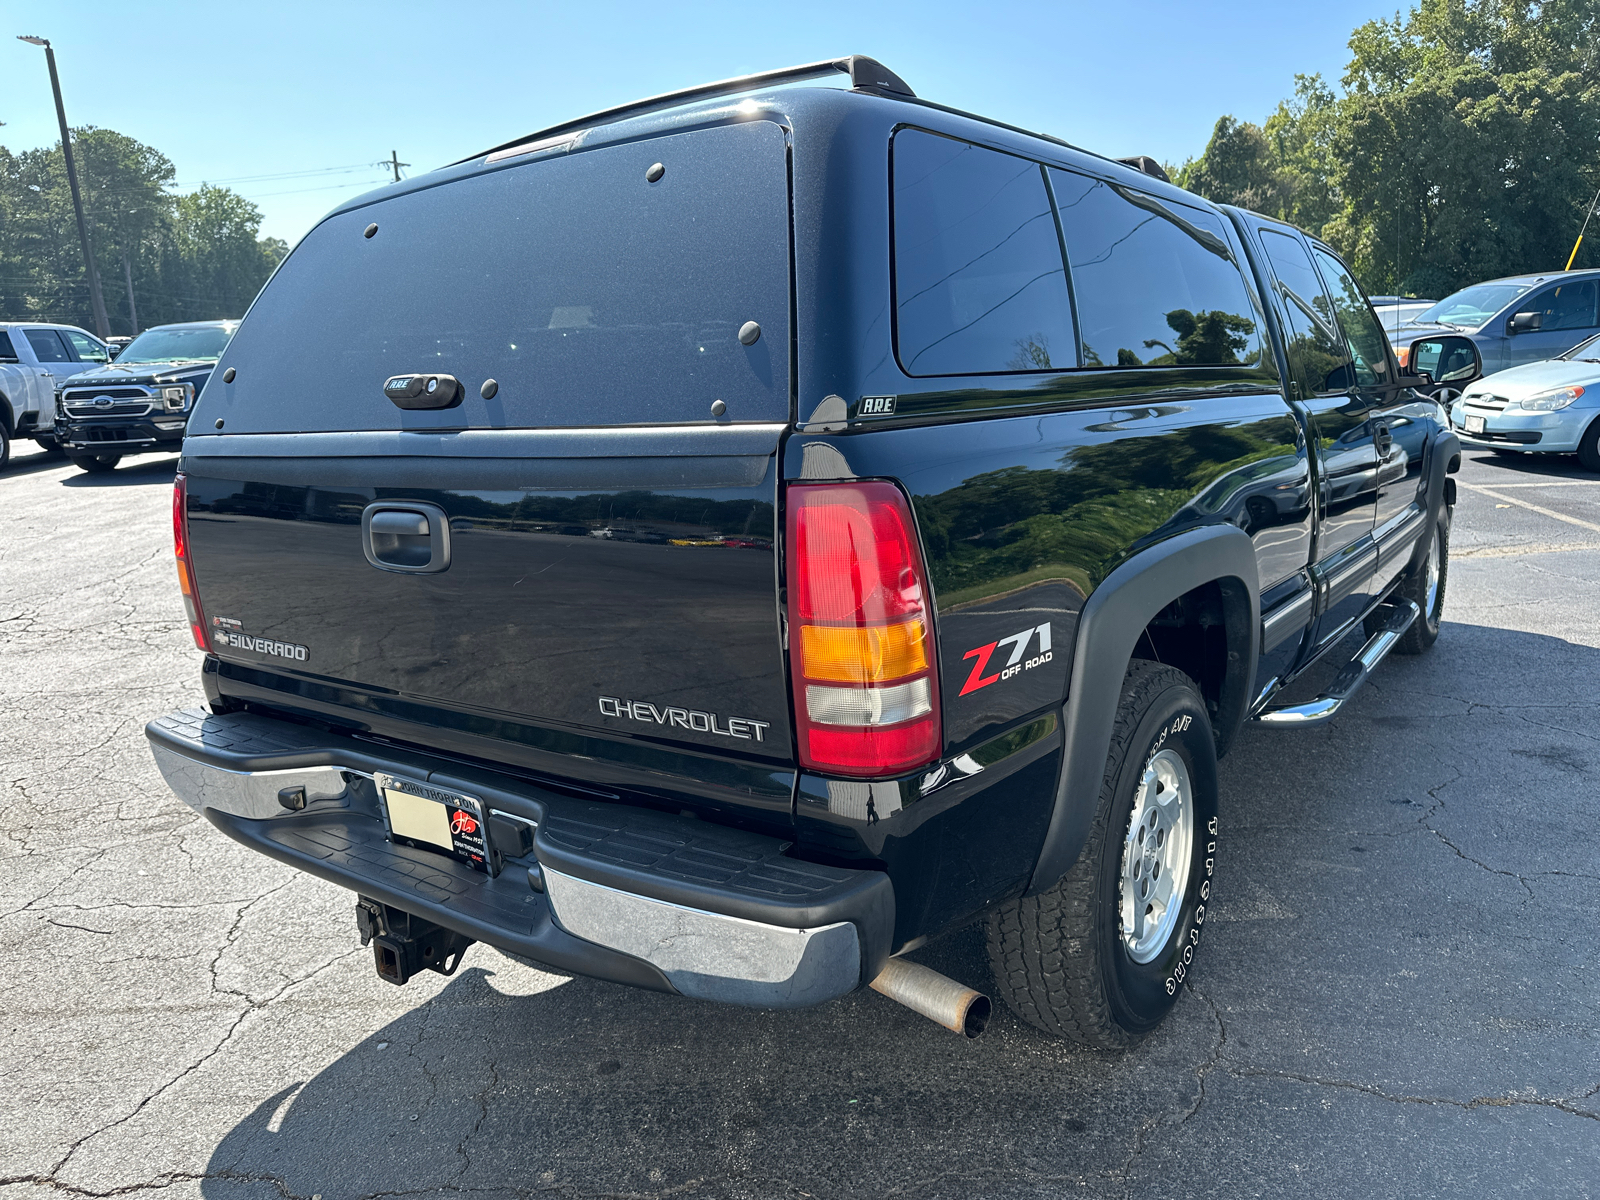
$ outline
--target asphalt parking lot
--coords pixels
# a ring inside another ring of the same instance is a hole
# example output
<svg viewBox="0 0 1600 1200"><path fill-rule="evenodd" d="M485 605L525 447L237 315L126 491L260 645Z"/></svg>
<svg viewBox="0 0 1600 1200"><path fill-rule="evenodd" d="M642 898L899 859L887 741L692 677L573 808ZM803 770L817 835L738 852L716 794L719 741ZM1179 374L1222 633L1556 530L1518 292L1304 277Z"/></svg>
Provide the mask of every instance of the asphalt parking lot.
<svg viewBox="0 0 1600 1200"><path fill-rule="evenodd" d="M1172 1021L1133 1054L1104 1057L1047 1040L1000 1009L987 1037L968 1043L870 991L799 1014L737 1011L540 972L478 945L452 979L429 975L401 990L378 980L355 935L351 896L237 848L170 795L151 762L141 728L151 716L199 701L198 658L184 629L170 546L170 457L142 457L98 478L20 448L0 477L0 740L1 1186L16 1197L137 1193L273 1200L440 1194L668 1197L1399 1196L1588 1196L1600 1191L1600 721L1600 481L1568 459L1511 461L1469 453L1461 476L1443 638L1428 656L1393 660L1334 725L1296 734L1247 731L1223 766L1224 846L1208 943ZM917 956L981 988L988 974L975 928Z"/></svg>

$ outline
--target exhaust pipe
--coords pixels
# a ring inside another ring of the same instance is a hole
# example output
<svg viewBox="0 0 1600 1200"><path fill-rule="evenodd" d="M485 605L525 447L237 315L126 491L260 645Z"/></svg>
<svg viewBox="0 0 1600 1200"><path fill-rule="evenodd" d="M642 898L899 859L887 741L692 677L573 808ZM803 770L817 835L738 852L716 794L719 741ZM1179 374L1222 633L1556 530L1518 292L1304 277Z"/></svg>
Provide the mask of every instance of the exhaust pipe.
<svg viewBox="0 0 1600 1200"><path fill-rule="evenodd" d="M881 973L868 985L874 990L933 1020L946 1028L975 1039L983 1033L991 1016L992 1006L988 997L923 965L901 958L891 958Z"/></svg>

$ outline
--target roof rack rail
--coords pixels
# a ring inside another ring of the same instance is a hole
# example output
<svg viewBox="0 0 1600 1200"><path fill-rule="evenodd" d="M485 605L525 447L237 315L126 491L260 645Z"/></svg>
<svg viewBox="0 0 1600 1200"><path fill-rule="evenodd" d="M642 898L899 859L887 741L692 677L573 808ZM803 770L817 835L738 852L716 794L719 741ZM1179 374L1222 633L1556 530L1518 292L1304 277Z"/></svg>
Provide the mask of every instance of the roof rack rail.
<svg viewBox="0 0 1600 1200"><path fill-rule="evenodd" d="M767 85L795 82L842 73L849 75L852 88L892 97L915 98L915 93L904 81L878 61L863 55L850 56L757 73L665 93L597 112L526 135L458 161L464 163L590 127L681 105L693 101L734 94Z"/></svg>
<svg viewBox="0 0 1600 1200"><path fill-rule="evenodd" d="M1120 158L1116 161L1169 184L1171 179L1159 163L1153 157L1142 155Z"/></svg>

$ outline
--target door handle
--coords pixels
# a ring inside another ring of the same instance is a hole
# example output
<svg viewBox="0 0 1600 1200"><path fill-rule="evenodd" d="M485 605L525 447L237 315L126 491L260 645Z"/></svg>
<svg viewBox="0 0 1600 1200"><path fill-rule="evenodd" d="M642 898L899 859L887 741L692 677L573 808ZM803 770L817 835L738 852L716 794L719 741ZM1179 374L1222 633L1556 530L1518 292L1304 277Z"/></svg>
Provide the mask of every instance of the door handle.
<svg viewBox="0 0 1600 1200"><path fill-rule="evenodd" d="M1373 432L1375 447L1380 457L1386 455L1393 443L1393 437L1387 423L1381 421L1374 424Z"/></svg>
<svg viewBox="0 0 1600 1200"><path fill-rule="evenodd" d="M367 561L377 569L400 573L436 573L447 569L451 560L449 521L443 510L433 504L405 501L380 501L365 507L362 516L362 545Z"/></svg>

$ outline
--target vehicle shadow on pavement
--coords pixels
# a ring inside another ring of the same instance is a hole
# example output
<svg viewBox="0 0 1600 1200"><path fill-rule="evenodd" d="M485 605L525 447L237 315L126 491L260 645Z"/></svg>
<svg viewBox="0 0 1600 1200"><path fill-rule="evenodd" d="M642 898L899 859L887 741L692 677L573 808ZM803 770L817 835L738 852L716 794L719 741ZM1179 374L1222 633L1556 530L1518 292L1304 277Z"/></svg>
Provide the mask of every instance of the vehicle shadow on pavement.
<svg viewBox="0 0 1600 1200"><path fill-rule="evenodd" d="M210 1158L201 1190L209 1200L270 1200L281 1195L339 1198L428 1190L652 1196L689 1191L699 1197L880 1194L899 1182L919 1197L979 1195L1071 1162L1071 1178L1112 1179L1128 1160L1127 1112L1165 1112L1192 1104L1195 1060L1209 1054L1216 1032L1205 1002L1188 995L1171 1024L1122 1063L1050 1041L1000 1011L985 1038L970 1042L869 991L818 1009L775 1013L728 1008L578 978L562 983L476 947L463 970L434 997L365 1039L305 1084L273 1094L226 1134ZM980 927L968 927L918 958L982 987L988 984ZM547 991L508 996L498 979L541 980ZM1018 1148L1009 1160L994 1156L997 1144Z"/></svg>
<svg viewBox="0 0 1600 1200"><path fill-rule="evenodd" d="M1568 479L1600 483L1600 475L1582 468L1575 454L1523 453L1498 454L1491 451L1479 451L1471 447L1464 447L1464 453L1471 456L1472 461L1483 466L1501 469L1508 473L1554 479Z"/></svg>
<svg viewBox="0 0 1600 1200"><path fill-rule="evenodd" d="M177 456L164 456L152 460L118 468L107 473L90 473L81 471L60 481L63 486L78 488L106 488L160 484L172 484L178 461Z"/></svg>
<svg viewBox="0 0 1600 1200"><path fill-rule="evenodd" d="M68 466L68 460L62 455L39 453L18 454L15 450L6 465L0 468L0 480L18 478Z"/></svg>
<svg viewBox="0 0 1600 1200"><path fill-rule="evenodd" d="M1172 1195L1172 1179L1208 1180L1183 1195L1430 1194L1453 1177L1572 1179L1571 1139L1589 1139L1593 1056L1590 941L1571 935L1590 924L1600 853L1588 780L1599 761L1583 714L1600 702L1600 652L1558 637L1450 622L1433 654L1392 660L1338 721L1300 737L1249 728L1223 767L1226 814L1235 839L1219 884L1210 951L1166 1025L1126 1056L1100 1055L1044 1038L999 1006L987 1036L969 1042L867 990L810 1011L738 1010L541 972L477 946L447 984L424 975L415 1006L346 1050L352 1008L395 996L369 970L263 1010L217 1103L254 1103L252 1043L268 1079L289 1046L329 1065L260 1102L214 1145L200 1187L207 1200L329 1199L429 1191L663 1197ZM982 989L991 986L980 924L917 951L916 959Z"/></svg>

